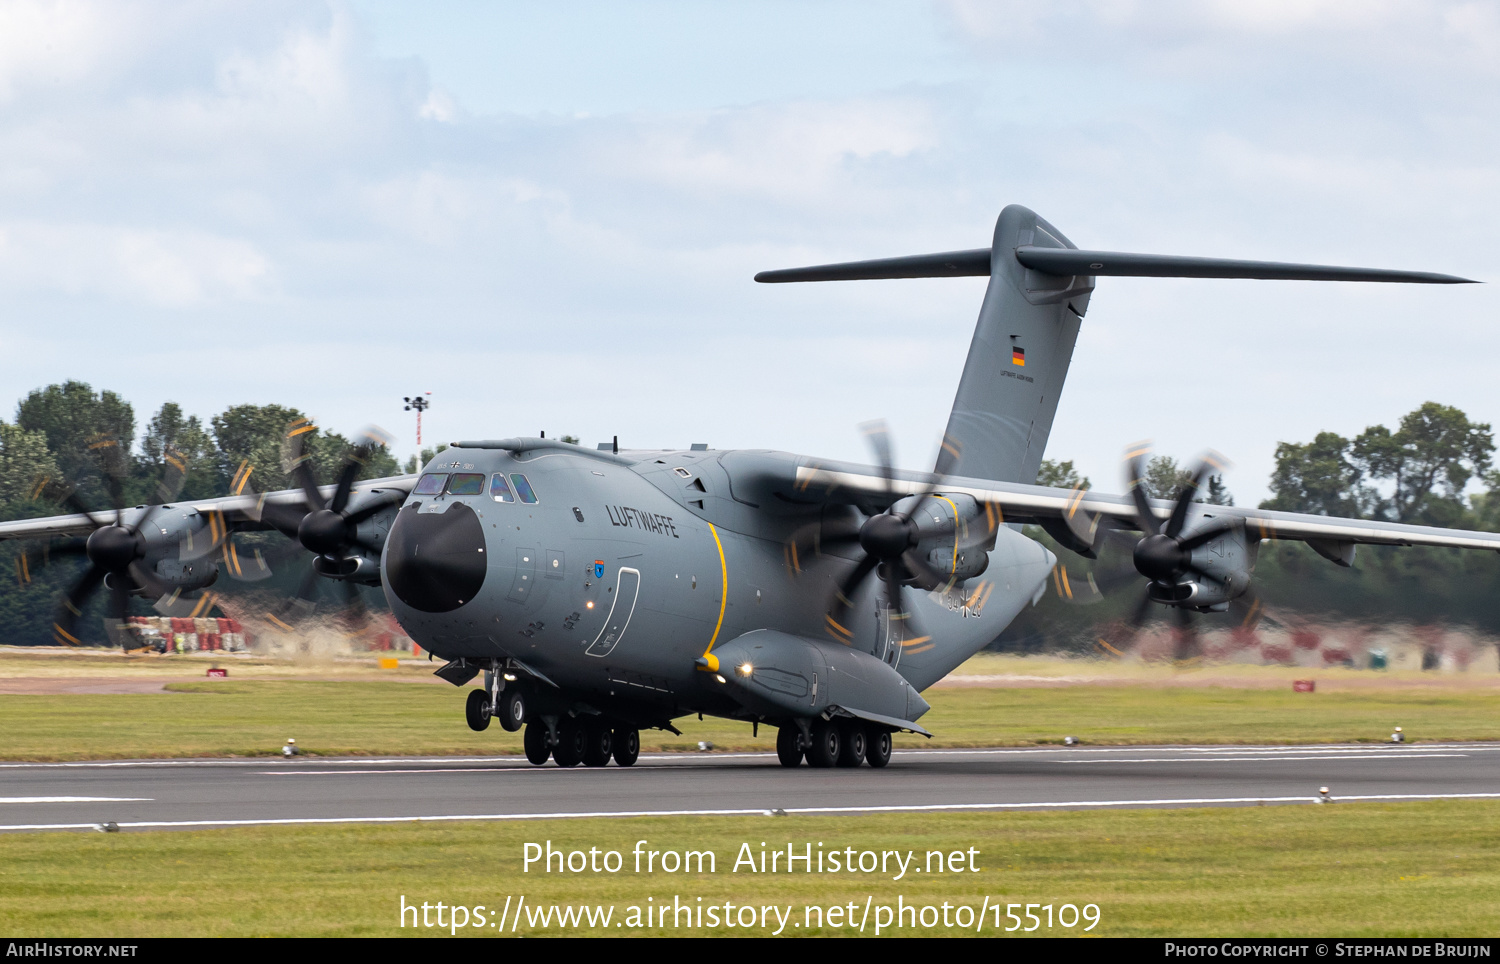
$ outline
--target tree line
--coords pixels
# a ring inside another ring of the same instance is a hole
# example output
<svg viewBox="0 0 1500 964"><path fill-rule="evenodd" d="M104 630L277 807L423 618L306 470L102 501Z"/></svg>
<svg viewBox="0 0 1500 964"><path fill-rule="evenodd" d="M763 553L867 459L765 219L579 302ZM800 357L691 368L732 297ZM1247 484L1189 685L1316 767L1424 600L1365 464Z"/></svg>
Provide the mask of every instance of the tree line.
<svg viewBox="0 0 1500 964"><path fill-rule="evenodd" d="M1500 531L1500 472L1493 467L1495 444L1491 424L1475 421L1458 408L1428 401L1401 418L1395 429L1375 424L1352 438L1328 431L1316 433L1310 442L1279 442L1264 509L1475 530ZM1359 546L1352 569L1335 567L1298 542L1262 542L1253 585L1271 615L1360 620L1376 623L1462 623L1500 634L1500 554L1448 549ZM1092 649L1099 630L1122 619L1136 604L1142 583L1093 606L1068 605L1052 592L1002 637L1002 648ZM1168 456L1158 456L1148 463L1145 484L1151 497L1171 499L1188 471ZM1107 547L1096 564L1049 544L1072 576L1082 578L1101 567L1129 567L1129 540ZM1088 486L1070 461L1045 461L1038 484ZM1220 477L1211 477L1198 497L1203 502L1232 505L1234 500ZM1206 628L1227 624L1226 617L1206 616L1200 623Z"/></svg>
<svg viewBox="0 0 1500 964"><path fill-rule="evenodd" d="M98 512L114 509L116 496L124 506L159 503L169 456L186 464L179 500L199 500L228 494L241 466L249 467L248 486L258 492L295 487L285 440L288 425L307 417L298 408L279 405L235 404L205 420L185 413L177 402L165 402L138 434L134 408L117 393L73 381L38 388L19 401L13 421L0 423L0 519L13 520L70 512L58 502L63 493L73 492L76 502ZM84 570L84 563L70 560L23 572L15 567L21 543L0 543L0 562L9 578L0 579L0 643L36 645L52 643L51 626L62 595ZM302 451L320 484L332 483L355 446L344 435L316 429L304 435ZM386 447L367 454L358 477L364 479L401 474L402 468ZM98 641L104 637L97 613L87 613L78 625ZM136 600L131 611L150 612L148 602ZM416 470L415 455L406 470ZM102 596L90 608L100 610Z"/></svg>

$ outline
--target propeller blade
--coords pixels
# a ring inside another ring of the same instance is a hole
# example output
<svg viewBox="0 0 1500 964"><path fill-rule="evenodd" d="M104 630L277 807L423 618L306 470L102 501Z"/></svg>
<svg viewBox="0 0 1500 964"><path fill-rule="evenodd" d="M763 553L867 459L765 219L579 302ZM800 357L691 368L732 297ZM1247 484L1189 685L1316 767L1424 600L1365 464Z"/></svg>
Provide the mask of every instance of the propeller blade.
<svg viewBox="0 0 1500 964"><path fill-rule="evenodd" d="M299 419L288 426L286 437L291 455L291 468L289 473L303 491L307 504L313 509L324 509L326 504L318 488L311 469L311 455L305 451L305 439L316 430L316 425L309 419Z"/></svg>
<svg viewBox="0 0 1500 964"><path fill-rule="evenodd" d="M285 543L267 553L258 547L241 548L231 539L224 544L221 564L222 570L238 582L258 582L271 577L280 565L301 554L303 550L299 542Z"/></svg>
<svg viewBox="0 0 1500 964"><path fill-rule="evenodd" d="M54 640L63 645L76 646L82 644L75 632L77 620L80 616L83 608L104 581L105 571L97 566L91 566L71 588L65 597L54 624Z"/></svg>
<svg viewBox="0 0 1500 964"><path fill-rule="evenodd" d="M861 423L860 428L874 452L877 464L880 469L887 493L894 492L894 468L892 452L888 429L885 421L882 419Z"/></svg>
<svg viewBox="0 0 1500 964"><path fill-rule="evenodd" d="M346 605L346 614L350 619L353 629L357 632L363 629L369 621L369 612L362 595L354 583L345 580L344 584Z"/></svg>
<svg viewBox="0 0 1500 964"><path fill-rule="evenodd" d="M369 503L355 511L345 515L345 520L351 527L356 526L389 507L405 500L406 494L399 491L383 493Z"/></svg>
<svg viewBox="0 0 1500 964"><path fill-rule="evenodd" d="M1177 616L1178 630L1174 660L1181 663L1201 658L1201 644L1196 629L1196 618L1191 610L1181 607L1175 607Z"/></svg>
<svg viewBox="0 0 1500 964"><path fill-rule="evenodd" d="M212 556L219 551L229 538L230 531L222 513L210 512L205 515L206 523L203 529L188 532L178 545L179 558L183 561L194 561Z"/></svg>
<svg viewBox="0 0 1500 964"><path fill-rule="evenodd" d="M1180 534L1185 525L1189 508L1203 481L1210 472L1222 472L1224 467L1223 457L1211 452L1201 459L1193 471L1188 482L1179 493L1171 515L1164 530L1166 535L1175 538Z"/></svg>
<svg viewBox="0 0 1500 964"><path fill-rule="evenodd" d="M364 464L352 455L345 461L336 484L334 495L328 504L328 508L337 513L342 513L348 503L352 487Z"/></svg>
<svg viewBox="0 0 1500 964"><path fill-rule="evenodd" d="M1238 627L1242 629L1254 630L1264 616L1264 606L1262 601L1252 588L1248 588L1243 594L1230 603L1231 610L1238 619Z"/></svg>
<svg viewBox="0 0 1500 964"><path fill-rule="evenodd" d="M913 549L909 549L901 555L901 564L916 581L921 588L927 591L946 591L952 588L956 581L953 576L943 573L928 563Z"/></svg>
<svg viewBox="0 0 1500 964"><path fill-rule="evenodd" d="M1142 442L1135 445L1126 454L1128 473L1128 487L1136 508L1137 522L1146 536L1159 534L1160 530L1159 521L1152 510L1145 487L1145 457L1150 451L1149 443Z"/></svg>
<svg viewBox="0 0 1500 964"><path fill-rule="evenodd" d="M856 544L859 538L860 524L850 518L832 518L810 523L794 531L785 544L784 555L788 569L795 574L801 573L805 561L821 555L824 546Z"/></svg>
<svg viewBox="0 0 1500 964"><path fill-rule="evenodd" d="M866 555L838 587L830 611L825 618L828 631L837 639L847 645L852 643L853 635L851 630L847 628L849 610L852 606L851 598L858 586L878 565L878 561L874 556Z"/></svg>
<svg viewBox="0 0 1500 964"><path fill-rule="evenodd" d="M307 511L288 504L266 501L261 504L261 521L293 540L297 540L298 529Z"/></svg>

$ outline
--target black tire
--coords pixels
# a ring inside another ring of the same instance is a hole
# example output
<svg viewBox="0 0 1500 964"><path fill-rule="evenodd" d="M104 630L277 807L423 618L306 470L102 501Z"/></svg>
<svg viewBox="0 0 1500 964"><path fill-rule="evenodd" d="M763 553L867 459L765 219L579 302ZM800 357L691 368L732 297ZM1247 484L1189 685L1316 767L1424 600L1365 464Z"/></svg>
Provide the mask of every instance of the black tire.
<svg viewBox="0 0 1500 964"><path fill-rule="evenodd" d="M548 729L544 721L536 720L526 725L523 737L523 745L527 759L533 764L539 766L546 763L551 755Z"/></svg>
<svg viewBox="0 0 1500 964"><path fill-rule="evenodd" d="M564 718L559 721L557 728L557 743L553 748L553 758L558 765L564 767L574 767L583 761L587 736L584 726L576 719Z"/></svg>
<svg viewBox="0 0 1500 964"><path fill-rule="evenodd" d="M800 765L804 756L804 751L800 745L801 737L800 728L794 724L789 723L779 728L776 745L778 760L783 767L794 768Z"/></svg>
<svg viewBox="0 0 1500 964"><path fill-rule="evenodd" d="M582 761L586 766L595 767L607 766L611 758L613 737L611 729L601 721L591 720L582 726L585 736Z"/></svg>
<svg viewBox="0 0 1500 964"><path fill-rule="evenodd" d="M865 760L867 745L865 731L861 725L853 722L844 722L839 726L840 734L840 748L837 761L838 767L851 768L860 766Z"/></svg>
<svg viewBox="0 0 1500 964"><path fill-rule="evenodd" d="M806 757L810 766L820 768L834 767L839 757L842 743L840 728L834 723L819 719L812 725L812 744L806 751Z"/></svg>
<svg viewBox="0 0 1500 964"><path fill-rule="evenodd" d="M470 728L475 731L483 731L489 726L491 718L491 708L487 692L476 689L470 692L467 699L465 713L467 722Z"/></svg>
<svg viewBox="0 0 1500 964"><path fill-rule="evenodd" d="M622 728L614 730L612 744L612 754L615 761L619 766L626 767L634 765L639 756L640 745L638 729L630 728Z"/></svg>
<svg viewBox="0 0 1500 964"><path fill-rule="evenodd" d="M865 733L866 752L865 759L870 766L877 768L882 768L888 765L890 761L892 748L892 736L891 732L882 728L872 726L866 728Z"/></svg>
<svg viewBox="0 0 1500 964"><path fill-rule="evenodd" d="M509 732L515 732L528 722L527 718L528 710L524 696L519 690L513 689L503 693L500 698L499 711L496 715L503 729Z"/></svg>

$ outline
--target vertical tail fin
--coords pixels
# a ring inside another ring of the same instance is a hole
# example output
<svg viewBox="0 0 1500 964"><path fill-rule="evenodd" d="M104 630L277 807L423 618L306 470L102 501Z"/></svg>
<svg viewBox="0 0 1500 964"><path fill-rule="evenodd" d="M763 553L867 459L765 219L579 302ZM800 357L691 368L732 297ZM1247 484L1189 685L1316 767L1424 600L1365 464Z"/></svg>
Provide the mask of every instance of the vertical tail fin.
<svg viewBox="0 0 1500 964"><path fill-rule="evenodd" d="M990 279L946 432L962 445L963 459L957 471L966 476L1029 484L1036 479L1094 281L1092 276L1055 275L1028 268L1017 259L1017 248L1077 249L1059 230L1023 206L1008 205L997 220L989 267Z"/></svg>
<svg viewBox="0 0 1500 964"><path fill-rule="evenodd" d="M1081 324L1097 276L1122 276L1383 282L1440 284L1471 283L1466 279L1438 273L1081 250L1050 224L1022 205L1009 205L1000 213L990 248L763 272L755 276L759 282L833 281L928 277L989 276L990 280L948 424L947 435L963 447L958 472L969 477L1024 483L1035 482Z"/></svg>

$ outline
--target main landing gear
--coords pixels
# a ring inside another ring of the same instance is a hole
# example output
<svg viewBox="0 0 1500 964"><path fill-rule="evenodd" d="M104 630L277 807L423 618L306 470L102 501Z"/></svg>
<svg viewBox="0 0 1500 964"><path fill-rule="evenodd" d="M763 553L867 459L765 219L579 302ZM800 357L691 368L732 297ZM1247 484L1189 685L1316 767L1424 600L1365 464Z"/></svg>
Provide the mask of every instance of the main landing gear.
<svg viewBox="0 0 1500 964"><path fill-rule="evenodd" d="M803 728L793 722L780 727L777 739L777 755L782 767L797 767L805 757L810 766L818 768L841 767L858 767L862 762L879 769L890 763L892 742L890 730L850 719L827 720L817 719L812 722L804 736Z"/></svg>
<svg viewBox="0 0 1500 964"><path fill-rule="evenodd" d="M549 726L548 720L538 719L526 723L523 744L527 758L532 764L542 765L551 757L560 767L572 767L581 764L593 767L607 766L612 758L619 766L631 766L638 760L640 746L638 730L627 726L613 727L603 720L562 717Z"/></svg>
<svg viewBox="0 0 1500 964"><path fill-rule="evenodd" d="M535 717L525 689L512 687L498 693L498 709L485 689L474 689L468 695L465 708L466 723L475 731L486 730L493 718L506 730L514 733L524 727L523 746L527 760L536 765L542 765L550 758L565 768L581 764L594 767L606 766L612 760L620 766L631 766L638 760L640 745L638 730L625 724L614 726L599 717Z"/></svg>

